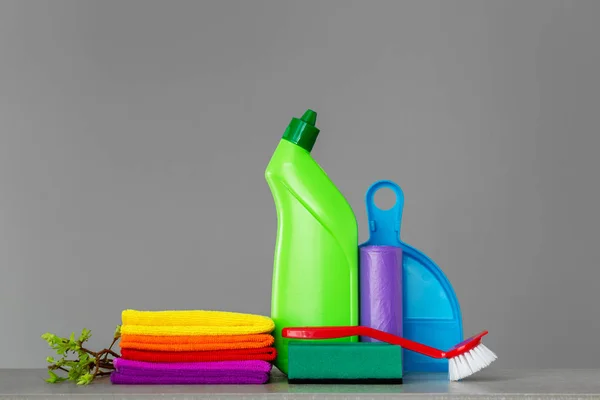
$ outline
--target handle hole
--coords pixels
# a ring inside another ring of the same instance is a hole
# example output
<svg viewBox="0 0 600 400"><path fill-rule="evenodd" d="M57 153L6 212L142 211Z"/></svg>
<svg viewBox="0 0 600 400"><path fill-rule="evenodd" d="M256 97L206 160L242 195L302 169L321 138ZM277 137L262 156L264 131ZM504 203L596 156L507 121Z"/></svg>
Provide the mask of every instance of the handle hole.
<svg viewBox="0 0 600 400"><path fill-rule="evenodd" d="M382 210L388 210L395 206L397 200L394 192L389 188L384 187L378 190L373 197L375 205Z"/></svg>

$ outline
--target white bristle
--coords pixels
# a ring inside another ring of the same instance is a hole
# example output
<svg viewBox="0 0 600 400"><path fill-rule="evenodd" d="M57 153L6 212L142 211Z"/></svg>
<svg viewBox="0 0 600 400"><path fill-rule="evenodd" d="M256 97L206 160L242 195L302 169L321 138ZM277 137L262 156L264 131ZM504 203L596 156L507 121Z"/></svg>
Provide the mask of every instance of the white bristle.
<svg viewBox="0 0 600 400"><path fill-rule="evenodd" d="M481 363L485 364L486 360L485 362L486 358L483 356L482 356L480 351L476 348L475 347L473 352L472 355L476 360L477 363Z"/></svg>
<svg viewBox="0 0 600 400"><path fill-rule="evenodd" d="M477 346L466 353L449 359L449 379L452 381L457 381L469 376L479 371L488 366L498 358L494 353L481 343Z"/></svg>
<svg viewBox="0 0 600 400"><path fill-rule="evenodd" d="M475 352L470 352L465 354L465 357L472 371L473 369L474 373L477 369L477 365L480 365L481 363L476 361L472 353L474 353Z"/></svg>
<svg viewBox="0 0 600 400"><path fill-rule="evenodd" d="M450 358L452 359L449 359L449 377L451 381L455 380L454 377L454 372L456 368L456 361L454 358Z"/></svg>

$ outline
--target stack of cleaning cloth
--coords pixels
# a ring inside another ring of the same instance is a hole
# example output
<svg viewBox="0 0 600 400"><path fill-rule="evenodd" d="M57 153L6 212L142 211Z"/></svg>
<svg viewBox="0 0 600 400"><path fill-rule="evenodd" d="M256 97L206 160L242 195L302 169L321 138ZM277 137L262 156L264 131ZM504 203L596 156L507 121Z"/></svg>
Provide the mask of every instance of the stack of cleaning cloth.
<svg viewBox="0 0 600 400"><path fill-rule="evenodd" d="M147 311L125 310L122 314L121 336L120 341L121 357L114 360L115 371L111 375L111 382L115 384L262 384L268 382L273 361L276 357L273 338L274 322L269 317L258 315L220 311L191 310L163 311Z"/></svg>

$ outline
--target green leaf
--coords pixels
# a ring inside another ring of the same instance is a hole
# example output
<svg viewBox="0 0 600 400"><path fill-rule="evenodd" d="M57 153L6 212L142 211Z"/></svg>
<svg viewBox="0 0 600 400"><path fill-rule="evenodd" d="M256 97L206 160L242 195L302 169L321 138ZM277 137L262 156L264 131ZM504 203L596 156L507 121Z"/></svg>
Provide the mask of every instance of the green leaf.
<svg viewBox="0 0 600 400"><path fill-rule="evenodd" d="M51 383L55 383L62 382L66 380L66 378L58 376L57 374L50 370L48 372L50 377L45 380L46 382Z"/></svg>
<svg viewBox="0 0 600 400"><path fill-rule="evenodd" d="M76 341L74 332L72 332L69 339L67 343L67 350L72 350L70 351L76 352L80 347L79 343Z"/></svg>
<svg viewBox="0 0 600 400"><path fill-rule="evenodd" d="M59 360L54 362L57 367L60 366L60 367L64 366L64 365L67 360L64 357Z"/></svg>
<svg viewBox="0 0 600 400"><path fill-rule="evenodd" d="M58 351L62 351L64 344L65 342L66 344L66 339L60 338L53 334L49 333L46 333L41 336L48 344L51 348Z"/></svg>
<svg viewBox="0 0 600 400"><path fill-rule="evenodd" d="M80 354L79 361L80 363L85 365L90 363L92 361L90 358L89 354L88 354L84 352L82 353L84 354Z"/></svg>
<svg viewBox="0 0 600 400"><path fill-rule="evenodd" d="M79 362L78 361L70 360L63 360L62 365L66 366L70 368L76 368Z"/></svg>
<svg viewBox="0 0 600 400"><path fill-rule="evenodd" d="M46 361L49 363L54 364L56 362L53 357L50 356L46 358Z"/></svg>
<svg viewBox="0 0 600 400"><path fill-rule="evenodd" d="M82 350L79 350L78 353L78 358L80 361L87 360L89 357L88 353Z"/></svg>
<svg viewBox="0 0 600 400"><path fill-rule="evenodd" d="M89 329L85 328L84 328L81 333L80 338L79 336L79 341L83 343L84 342L88 340L91 336L91 332Z"/></svg>
<svg viewBox="0 0 600 400"><path fill-rule="evenodd" d="M69 344L67 343L61 343L63 342L56 344L54 347L55 351L60 355L65 355L66 353L69 349Z"/></svg>
<svg viewBox="0 0 600 400"><path fill-rule="evenodd" d="M77 381L77 385L87 385L92 382L94 378L92 374L88 373L81 375Z"/></svg>
<svg viewBox="0 0 600 400"><path fill-rule="evenodd" d="M119 338L121 335L121 325L117 325L117 326L114 333L114 338Z"/></svg>
<svg viewBox="0 0 600 400"><path fill-rule="evenodd" d="M52 334L47 332L47 333L42 334L41 337L44 340L50 345L51 345L54 343L56 336L57 335Z"/></svg>
<svg viewBox="0 0 600 400"><path fill-rule="evenodd" d="M51 383L56 383L58 376L52 371L48 371L49 376L50 377L46 379L46 382Z"/></svg>
<svg viewBox="0 0 600 400"><path fill-rule="evenodd" d="M68 379L72 381L77 382L79 379L84 373L84 372L81 367L82 366L76 365L71 368L68 373Z"/></svg>

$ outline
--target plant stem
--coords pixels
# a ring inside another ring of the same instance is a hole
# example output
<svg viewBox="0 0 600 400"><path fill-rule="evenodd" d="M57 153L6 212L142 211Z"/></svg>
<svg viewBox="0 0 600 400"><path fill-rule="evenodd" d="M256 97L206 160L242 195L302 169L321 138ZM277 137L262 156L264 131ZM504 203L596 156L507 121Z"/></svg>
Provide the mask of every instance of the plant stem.
<svg viewBox="0 0 600 400"><path fill-rule="evenodd" d="M91 351L81 346L81 343L80 345L80 349L85 352L95 357L96 357L98 353Z"/></svg>
<svg viewBox="0 0 600 400"><path fill-rule="evenodd" d="M114 337L112 342L108 349L109 350L111 350L114 345L117 341L118 339L119 341L119 337Z"/></svg>
<svg viewBox="0 0 600 400"><path fill-rule="evenodd" d="M52 366L48 366L48 369L53 370L58 369L63 371L68 372L68 370L60 366L54 365L50 365Z"/></svg>
<svg viewBox="0 0 600 400"><path fill-rule="evenodd" d="M98 365L97 363L94 371L93 374L93 378L95 378L98 374L100 371L100 365L98 362Z"/></svg>
<svg viewBox="0 0 600 400"><path fill-rule="evenodd" d="M120 337L114 337L112 342L108 348L107 350L108 350L104 356L104 360L105 362L108 358L109 354L110 354L116 357L118 357L120 356L115 354L117 353L112 352L112 348L119 338Z"/></svg>
<svg viewBox="0 0 600 400"><path fill-rule="evenodd" d="M107 349L107 353L108 353L114 357L115 357L119 358L120 356L120 355L113 351L109 349Z"/></svg>

